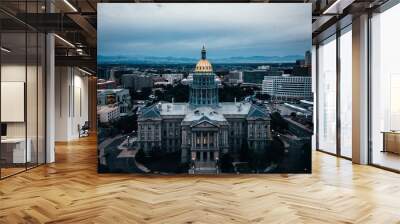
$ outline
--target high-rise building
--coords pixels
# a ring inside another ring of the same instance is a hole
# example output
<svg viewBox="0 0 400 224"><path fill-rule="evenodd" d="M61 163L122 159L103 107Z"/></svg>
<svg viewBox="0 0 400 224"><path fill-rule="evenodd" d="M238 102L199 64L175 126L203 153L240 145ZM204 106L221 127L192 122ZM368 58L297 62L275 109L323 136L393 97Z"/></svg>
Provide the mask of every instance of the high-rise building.
<svg viewBox="0 0 400 224"><path fill-rule="evenodd" d="M311 82L311 77L282 75L284 76L265 76L263 82L262 88L262 92L269 95L275 99L282 100L306 99L312 99L313 96Z"/></svg>
<svg viewBox="0 0 400 224"><path fill-rule="evenodd" d="M132 89L135 91L141 90L144 88L149 88L153 87L153 79L151 76L143 74L138 72L139 73L127 74L122 75L121 80L121 84L122 84L124 88Z"/></svg>
<svg viewBox="0 0 400 224"><path fill-rule="evenodd" d="M268 71L266 70L246 70L248 71L243 71L243 83L258 84L260 84L261 85L264 78L264 76L266 76L268 75Z"/></svg>
<svg viewBox="0 0 400 224"><path fill-rule="evenodd" d="M305 56L305 65L306 67L310 67L312 62L312 56L310 51L306 51Z"/></svg>

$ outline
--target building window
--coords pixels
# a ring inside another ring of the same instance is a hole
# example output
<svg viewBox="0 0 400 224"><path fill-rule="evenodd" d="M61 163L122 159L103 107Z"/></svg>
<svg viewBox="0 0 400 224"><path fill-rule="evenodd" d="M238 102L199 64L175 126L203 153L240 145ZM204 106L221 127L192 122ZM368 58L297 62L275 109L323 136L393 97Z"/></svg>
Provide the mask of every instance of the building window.
<svg viewBox="0 0 400 224"><path fill-rule="evenodd" d="M318 130L318 149L332 153L336 153L336 139L337 133L336 126L336 94L337 96L336 88L337 82L336 78L337 74L336 67L336 37L335 35L321 43L318 49L318 95L319 93L318 102Z"/></svg>
<svg viewBox="0 0 400 224"><path fill-rule="evenodd" d="M339 40L340 40L340 105L340 137L340 155L350 158L352 157L352 34L351 25L345 30L343 30Z"/></svg>
<svg viewBox="0 0 400 224"><path fill-rule="evenodd" d="M371 107L370 116L371 120L370 129L372 145L371 146L371 153L372 163L378 165L400 171L400 102L399 98L400 94L400 68L399 63L400 41L400 34L398 28L398 23L400 20L400 3L379 14L375 14L371 20L372 47L371 62L372 69L370 83L371 87L370 100Z"/></svg>

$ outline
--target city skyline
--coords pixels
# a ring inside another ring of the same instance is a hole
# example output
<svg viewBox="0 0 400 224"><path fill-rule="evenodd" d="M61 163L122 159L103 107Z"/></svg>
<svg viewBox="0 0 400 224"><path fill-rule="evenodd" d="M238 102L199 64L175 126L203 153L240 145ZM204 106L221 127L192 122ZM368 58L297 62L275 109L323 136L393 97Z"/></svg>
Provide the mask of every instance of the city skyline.
<svg viewBox="0 0 400 224"><path fill-rule="evenodd" d="M210 51L209 57L215 59L235 57L250 57L255 56L274 57L281 57L297 55L302 55L311 48L311 39L309 35L311 28L311 19L307 12L311 9L308 4L265 4L261 3L247 4L200 4L99 4L99 56L121 56L130 57L137 56L178 57L197 58L199 47L205 44ZM291 17L283 17L284 13L290 12Z"/></svg>

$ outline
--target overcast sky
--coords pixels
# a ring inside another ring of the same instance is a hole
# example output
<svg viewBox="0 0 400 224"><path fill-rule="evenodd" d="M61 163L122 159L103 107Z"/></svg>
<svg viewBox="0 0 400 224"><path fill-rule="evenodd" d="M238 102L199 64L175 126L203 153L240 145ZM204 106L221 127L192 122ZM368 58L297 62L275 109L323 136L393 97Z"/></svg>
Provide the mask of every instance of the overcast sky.
<svg viewBox="0 0 400 224"><path fill-rule="evenodd" d="M205 43L209 58L219 58L241 56L271 56L304 55L304 51L311 49L311 4L273 4L253 3L189 4L167 4L145 3L141 4L119 3L103 3L98 5L98 54L107 56L124 55L164 56L183 57L199 57L201 47Z"/></svg>

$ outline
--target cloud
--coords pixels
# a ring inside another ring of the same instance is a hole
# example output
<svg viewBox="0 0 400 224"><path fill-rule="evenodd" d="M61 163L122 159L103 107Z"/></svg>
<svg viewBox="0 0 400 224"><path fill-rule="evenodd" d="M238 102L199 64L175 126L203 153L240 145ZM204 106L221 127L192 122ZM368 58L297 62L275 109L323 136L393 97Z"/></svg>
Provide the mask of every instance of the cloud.
<svg viewBox="0 0 400 224"><path fill-rule="evenodd" d="M98 8L98 49L100 55L145 55L168 56L197 56L202 44L206 44L211 56L219 57L263 55L268 56L280 56L292 54L302 54L311 47L311 4L275 4L253 3L220 3L216 4L198 3L157 4L101 3Z"/></svg>

